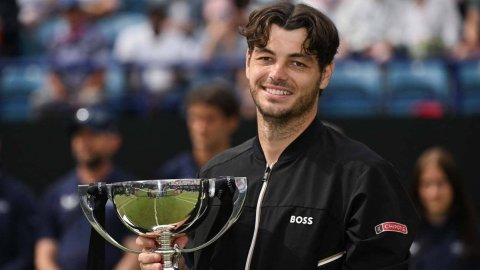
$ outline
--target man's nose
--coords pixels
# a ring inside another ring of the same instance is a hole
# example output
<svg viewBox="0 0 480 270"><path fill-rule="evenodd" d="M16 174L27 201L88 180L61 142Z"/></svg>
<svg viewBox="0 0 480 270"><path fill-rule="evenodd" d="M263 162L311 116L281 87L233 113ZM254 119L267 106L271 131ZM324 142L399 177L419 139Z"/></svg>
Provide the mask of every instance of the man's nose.
<svg viewBox="0 0 480 270"><path fill-rule="evenodd" d="M287 73L285 64L281 63L282 62L278 62L271 66L271 69L269 75L270 78L275 81L285 81L287 78Z"/></svg>

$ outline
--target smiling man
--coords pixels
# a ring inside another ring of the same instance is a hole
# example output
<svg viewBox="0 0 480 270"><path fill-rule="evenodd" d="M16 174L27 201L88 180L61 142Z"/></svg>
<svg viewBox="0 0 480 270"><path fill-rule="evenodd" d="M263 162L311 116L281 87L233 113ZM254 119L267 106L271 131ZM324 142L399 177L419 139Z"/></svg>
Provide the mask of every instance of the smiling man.
<svg viewBox="0 0 480 270"><path fill-rule="evenodd" d="M248 23L240 32L247 40L246 71L251 93L257 108L258 136L213 158L201 170L200 177L213 177L221 175L247 176L248 180L248 193L241 217L215 244L194 254L192 259L195 269L406 269L417 220L414 208L393 167L364 145L349 138L322 124L317 114L317 105L322 91L327 87L334 68L333 60L339 44L338 34L335 26L325 15L310 7L302 4L276 3L251 12ZM177 243L197 246L203 243L213 234L216 226L202 226L193 235L177 239ZM159 254L145 252L138 256L142 269L163 269ZM156 245L152 239L139 237L136 242L147 249ZM206 220L215 221L218 211L213 207Z"/></svg>

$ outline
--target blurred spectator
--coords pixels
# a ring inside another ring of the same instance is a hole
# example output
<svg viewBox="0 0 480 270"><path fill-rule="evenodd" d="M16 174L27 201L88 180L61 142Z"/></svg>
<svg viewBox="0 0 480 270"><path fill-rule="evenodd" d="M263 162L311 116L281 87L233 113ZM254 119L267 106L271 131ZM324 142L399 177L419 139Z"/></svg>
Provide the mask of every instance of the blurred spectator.
<svg viewBox="0 0 480 270"><path fill-rule="evenodd" d="M61 11L67 22L68 26L55 34L49 45L47 55L49 65L48 85L41 91L35 91L32 100L32 107L39 117L50 113L55 113L69 111L73 108L101 103L104 98L104 93L105 71L108 61L109 52L105 42L100 35L94 28L85 14L79 6L79 0L60 0L58 7Z"/></svg>
<svg viewBox="0 0 480 270"><path fill-rule="evenodd" d="M149 19L147 22L129 27L122 31L117 38L114 45L114 57L125 66L127 81L131 91L144 89L148 97L149 106L154 107L161 106L162 102L169 101L165 96L179 94L174 92L182 87L182 76L185 74L177 68L177 65L186 62L191 62L195 55L194 45L193 40L177 27L171 27L167 11L169 6L168 2L160 0L161 1L150 0L147 4L147 12ZM180 101L176 100L174 106L177 106ZM178 17L176 23L183 20Z"/></svg>
<svg viewBox="0 0 480 270"><path fill-rule="evenodd" d="M394 54L393 34L392 30L396 27L397 22L401 16L404 16L404 1L392 0L342 0L335 11L334 19L337 25L341 39L339 50L337 57L340 58L357 57L374 59L378 62L384 62L389 60Z"/></svg>
<svg viewBox="0 0 480 270"><path fill-rule="evenodd" d="M0 3L0 57L11 57L19 55L19 37L20 39L19 30L19 23L17 17L19 9L15 0L2 0Z"/></svg>
<svg viewBox="0 0 480 270"><path fill-rule="evenodd" d="M191 77L191 81L196 84L213 79L224 79L235 85L239 66L243 68L245 55L247 49L247 45L245 41L240 35L238 31L239 27L244 24L247 15L246 12L249 2L248 0L204 0L201 10L202 24L197 28L194 36L197 41L196 53L198 64Z"/></svg>
<svg viewBox="0 0 480 270"><path fill-rule="evenodd" d="M193 4L197 4L198 0L175 0L170 3L168 11L169 21L169 26L184 32L187 36L192 35L195 29L195 21L192 17L194 13L192 9L194 8Z"/></svg>
<svg viewBox="0 0 480 270"><path fill-rule="evenodd" d="M480 247L479 226L476 219L474 210L465 193L459 171L451 154L444 149L437 147L433 147L423 152L417 160L414 172L413 185L413 198L419 208L423 221L423 226L411 247L412 256L410 269L414 270L427 269L437 270L458 269L466 270L471 269L480 269Z"/></svg>
<svg viewBox="0 0 480 270"><path fill-rule="evenodd" d="M72 152L76 165L73 170L50 187L44 195L39 218L40 222L36 229L39 234L35 249L35 261L36 269L52 270L57 269L82 270L86 269L89 247L89 238L92 227L80 208L77 187L81 184L88 184L100 181L108 182L133 180L134 179L114 166L112 159L121 144L121 137L110 115L102 108L80 108L76 113L74 119L68 129ZM106 211L106 230L116 239L128 247L135 249L134 239L118 217L112 204L107 204ZM120 249L108 244L106 248L106 269L135 269L139 268L136 255L131 253L124 254Z"/></svg>
<svg viewBox="0 0 480 270"><path fill-rule="evenodd" d="M340 3L343 0L295 0L296 3L303 3L311 6L314 7L319 10L323 13L330 17L330 19L335 20L334 17L336 8Z"/></svg>
<svg viewBox="0 0 480 270"><path fill-rule="evenodd" d="M115 12L119 9L120 5L120 0L80 0L81 2L81 7L84 12L90 16L97 19Z"/></svg>
<svg viewBox="0 0 480 270"><path fill-rule="evenodd" d="M218 59L235 59L239 57L244 57L247 46L245 40L238 34L238 27L244 23L246 14L245 11L248 1L220 0L204 0L202 13L204 24L203 28L199 31L199 55L202 61L208 62Z"/></svg>
<svg viewBox="0 0 480 270"><path fill-rule="evenodd" d="M463 25L463 35L462 39L456 49L454 56L460 59L472 58L476 58L480 57L480 0L469 0L467 4L466 14Z"/></svg>
<svg viewBox="0 0 480 270"><path fill-rule="evenodd" d="M186 107L187 125L191 142L191 150L181 153L165 163L160 169L158 173L158 177L163 178L190 178L196 176L199 168L203 166L210 159L217 154L231 147L231 139L238 126L239 118L239 105L228 84L221 82L209 82L191 90L188 94L186 100Z"/></svg>
<svg viewBox="0 0 480 270"><path fill-rule="evenodd" d="M0 269L5 270L20 270L33 269L33 250L35 239L36 226L34 218L36 209L33 195L29 189L17 180L0 171L0 240Z"/></svg>
<svg viewBox="0 0 480 270"><path fill-rule="evenodd" d="M398 25L396 28L395 39L396 45L404 47L410 57L420 59L430 57L444 56L447 52L451 51L458 42L460 37L461 25L461 16L454 0L407 0L401 15L393 19L398 21Z"/></svg>
<svg viewBox="0 0 480 270"><path fill-rule="evenodd" d="M16 0L18 4L20 10L19 11L18 18L21 24L28 29L32 29L39 25L43 20L49 16L54 8L55 1L51 0Z"/></svg>
<svg viewBox="0 0 480 270"><path fill-rule="evenodd" d="M34 28L43 22L50 19L55 16L59 6L65 5L65 2L77 2L79 8L88 16L95 19L109 14L118 10L119 8L119 0L16 0L20 8L19 19L23 26L30 29Z"/></svg>

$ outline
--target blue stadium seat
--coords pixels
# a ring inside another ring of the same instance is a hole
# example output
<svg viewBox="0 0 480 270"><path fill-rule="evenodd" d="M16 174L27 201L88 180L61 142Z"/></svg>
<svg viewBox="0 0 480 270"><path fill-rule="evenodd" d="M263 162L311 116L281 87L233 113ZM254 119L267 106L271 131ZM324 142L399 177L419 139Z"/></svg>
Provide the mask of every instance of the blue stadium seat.
<svg viewBox="0 0 480 270"><path fill-rule="evenodd" d="M462 62L458 64L458 77L460 96L460 112L464 115L480 115L480 60L475 61L470 61Z"/></svg>
<svg viewBox="0 0 480 270"><path fill-rule="evenodd" d="M319 106L319 111L322 116L329 117L372 117L379 114L381 111L382 92L381 73L380 67L376 63L369 61L343 61L337 63L331 80L329 85L320 97Z"/></svg>
<svg viewBox="0 0 480 270"><path fill-rule="evenodd" d="M443 112L451 108L454 102L450 93L448 71L445 63L439 60L432 60L428 61L395 61L388 64L386 76L386 85L388 93L385 104L385 110L388 115L393 116L405 117L416 116L422 112L422 103L429 106L434 103L437 104L436 108L440 107Z"/></svg>
<svg viewBox="0 0 480 270"><path fill-rule="evenodd" d="M33 29L21 29L20 33L21 35L21 45L22 55L26 56L35 57L40 57L45 56L46 49L49 44L57 31L61 31L67 27L67 24L65 20L59 16L55 16L47 18L43 22Z"/></svg>
<svg viewBox="0 0 480 270"><path fill-rule="evenodd" d="M97 22L97 26L99 31L103 35L107 42L107 43L112 48L117 36L120 32L122 30L129 26L144 22L146 21L146 17L144 14L131 12L125 12L121 13L118 13L102 19Z"/></svg>
<svg viewBox="0 0 480 270"><path fill-rule="evenodd" d="M0 80L0 94L1 98L0 111L0 118L4 121L22 121L27 120L30 114L30 104L29 100L32 92L40 88L44 85L46 73L44 66L40 63L17 63L13 64L7 64L1 69Z"/></svg>
<svg viewBox="0 0 480 270"><path fill-rule="evenodd" d="M4 66L1 70L0 79L1 77L0 87L2 92L2 96L9 95L27 95L41 87L45 81L46 71L45 66L39 63L17 63L13 64L8 64Z"/></svg>

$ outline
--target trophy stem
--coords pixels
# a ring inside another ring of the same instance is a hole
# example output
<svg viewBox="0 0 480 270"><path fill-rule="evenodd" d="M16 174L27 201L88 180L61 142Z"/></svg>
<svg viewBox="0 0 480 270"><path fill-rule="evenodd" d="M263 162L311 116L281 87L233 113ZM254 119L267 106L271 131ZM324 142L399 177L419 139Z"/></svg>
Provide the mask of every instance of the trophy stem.
<svg viewBox="0 0 480 270"><path fill-rule="evenodd" d="M158 234L156 239L159 245L158 251L159 250L163 260L163 270L178 270L178 265L177 261L178 253L172 246L172 238L173 234L170 230L174 227L169 225L163 225L165 226L160 226L155 230Z"/></svg>

